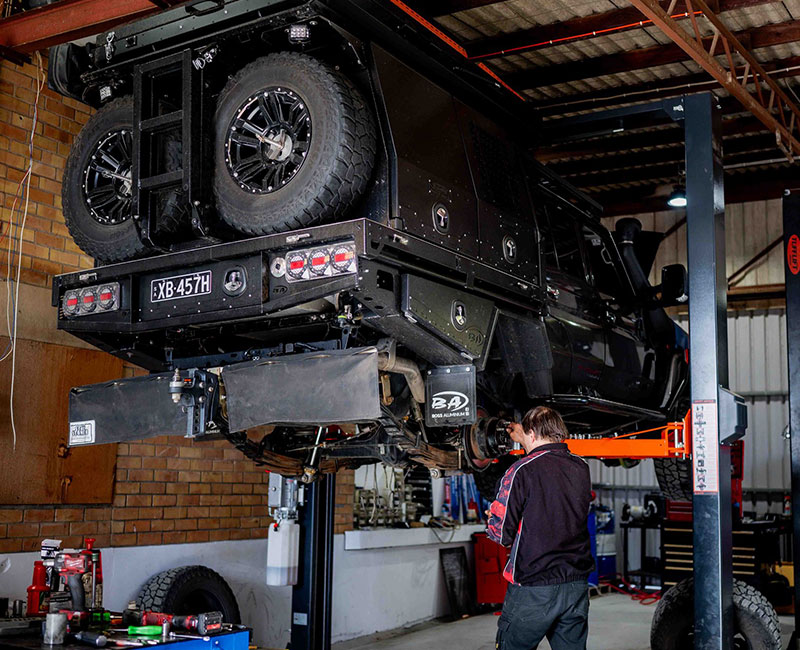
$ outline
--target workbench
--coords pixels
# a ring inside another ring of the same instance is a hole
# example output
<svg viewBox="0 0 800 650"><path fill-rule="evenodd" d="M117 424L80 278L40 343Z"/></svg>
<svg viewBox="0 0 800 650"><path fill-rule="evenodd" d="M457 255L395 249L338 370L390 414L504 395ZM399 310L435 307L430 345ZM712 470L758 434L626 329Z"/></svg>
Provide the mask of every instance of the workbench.
<svg viewBox="0 0 800 650"><path fill-rule="evenodd" d="M153 637L159 640L158 645L147 645L139 646L144 650L162 648L169 648L169 650L249 650L249 630L230 631L208 636L208 642L201 637L194 639L176 639L161 642L160 637ZM0 647L4 650L87 650L92 646L67 639L64 644L51 646L43 643L41 635L33 636L12 636L0 638ZM105 649L136 650L135 646L116 646L110 637ZM113 635L113 639L128 640L134 640L138 637L130 637L123 634Z"/></svg>

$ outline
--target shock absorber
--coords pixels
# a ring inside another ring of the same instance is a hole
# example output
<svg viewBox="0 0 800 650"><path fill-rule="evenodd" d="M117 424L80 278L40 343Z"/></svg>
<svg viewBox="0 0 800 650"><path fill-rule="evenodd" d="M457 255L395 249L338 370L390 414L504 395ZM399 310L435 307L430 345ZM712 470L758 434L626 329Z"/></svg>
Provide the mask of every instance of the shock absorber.
<svg viewBox="0 0 800 650"><path fill-rule="evenodd" d="M327 431L327 427L320 426L317 431L316 440L308 461L304 466L302 475L300 478L301 482L308 484L312 482L316 477L319 461L319 449L323 441L323 437Z"/></svg>

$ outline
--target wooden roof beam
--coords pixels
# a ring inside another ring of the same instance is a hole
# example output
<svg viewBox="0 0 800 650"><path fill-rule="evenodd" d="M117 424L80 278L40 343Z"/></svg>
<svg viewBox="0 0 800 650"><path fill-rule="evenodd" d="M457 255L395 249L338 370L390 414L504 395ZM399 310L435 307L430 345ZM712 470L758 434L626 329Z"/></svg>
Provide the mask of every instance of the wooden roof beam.
<svg viewBox="0 0 800 650"><path fill-rule="evenodd" d="M634 164L623 170L604 165L602 159L587 161L596 163L595 169L587 173L581 173L579 165L566 163L560 167L559 172L572 184L586 191L597 191L605 187L622 183L646 183L650 181L678 182L685 164L683 146L679 152L666 150L660 161L657 155L662 152L650 152L635 154L622 158L623 162ZM755 167L759 163L766 165L766 160L773 167L786 159L777 151L748 151L736 153L732 150L724 154L723 163L727 170L731 165L735 168ZM572 173L570 169L577 169L579 173Z"/></svg>
<svg viewBox="0 0 800 650"><path fill-rule="evenodd" d="M683 143L684 139L684 131L678 124L673 127L646 132L626 133L613 136L581 141L562 143L533 150L534 155L539 161L544 163L567 158L577 158L589 156L600 156L614 152L620 152L645 146L654 146ZM739 117L723 120L723 136L727 137L762 133L766 131L766 127L753 117Z"/></svg>
<svg viewBox="0 0 800 650"><path fill-rule="evenodd" d="M618 151L610 155L561 160L554 159L547 165L550 169L565 177L654 165L676 162L683 166L685 149L682 137L659 148L642 150L651 144L647 134L636 134L639 142L633 146L638 147L639 151ZM723 159L726 164L743 162L742 156L758 152L761 160L778 154L774 136L766 133L741 137L724 139L723 148Z"/></svg>
<svg viewBox="0 0 800 650"><path fill-rule="evenodd" d="M785 189L797 188L798 183L796 169L788 164L779 169L760 170L748 173L725 174L725 203L729 204L760 200L768 200L782 197ZM667 196L655 196L658 186L664 183L659 183L646 186L592 193L588 194L603 206L604 210L603 216L608 217L634 214L638 213L671 210L666 204Z"/></svg>
<svg viewBox="0 0 800 650"><path fill-rule="evenodd" d="M162 0L62 0L55 3L8 17L0 20L0 46L19 52L28 53L102 32L116 25L146 16L161 10L164 4ZM167 4L176 4L172 1Z"/></svg>
<svg viewBox="0 0 800 650"><path fill-rule="evenodd" d="M408 4L417 11L429 18L436 18L466 10L485 7L498 4L501 4L507 0L438 0L435 2L430 2L426 0L408 0Z"/></svg>

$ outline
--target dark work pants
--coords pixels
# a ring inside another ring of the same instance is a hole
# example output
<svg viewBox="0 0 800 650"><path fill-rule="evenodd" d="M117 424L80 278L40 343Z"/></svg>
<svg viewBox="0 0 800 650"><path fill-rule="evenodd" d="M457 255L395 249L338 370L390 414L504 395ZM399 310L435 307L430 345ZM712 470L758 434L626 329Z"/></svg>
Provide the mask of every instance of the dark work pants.
<svg viewBox="0 0 800 650"><path fill-rule="evenodd" d="M509 585L499 622L496 643L497 650L535 650L545 636L549 640L552 650L585 650L588 632L588 614L589 602L587 580L554 585L534 586Z"/></svg>

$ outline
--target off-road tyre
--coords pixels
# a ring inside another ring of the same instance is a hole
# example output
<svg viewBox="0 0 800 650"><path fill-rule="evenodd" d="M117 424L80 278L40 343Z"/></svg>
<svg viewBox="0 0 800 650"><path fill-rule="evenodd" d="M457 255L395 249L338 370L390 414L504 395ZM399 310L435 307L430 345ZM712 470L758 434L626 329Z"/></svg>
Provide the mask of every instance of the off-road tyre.
<svg viewBox="0 0 800 650"><path fill-rule="evenodd" d="M236 598L226 581L216 572L202 565L193 565L170 569L152 576L143 586L136 599L137 607L142 610L180 614L196 614L209 611L220 611L226 623L240 624L240 614Z"/></svg>
<svg viewBox="0 0 800 650"><path fill-rule="evenodd" d="M775 610L763 594L753 587L739 580L734 580L733 591L734 617L735 648L746 648L750 650L781 650L781 633L779 621ZM694 619L694 578L688 578L671 587L663 596L656 607L651 626L651 650L684 650L692 647L691 637Z"/></svg>
<svg viewBox="0 0 800 650"><path fill-rule="evenodd" d="M654 460L655 473L660 490L668 499L679 501L691 501L693 497L692 476L692 467L690 459L668 458Z"/></svg>
<svg viewBox="0 0 800 650"><path fill-rule="evenodd" d="M88 255L104 262L116 262L140 257L147 252L147 247L141 240L134 220L129 218L119 224L102 224L94 219L87 208L83 192L84 175L89 159L101 138L110 132L122 129L133 131L133 99L129 96L113 100L101 108L91 117L75 139L66 164L62 190L62 203L65 222L75 243ZM158 202L155 229L160 233L171 233L176 231L185 220L186 210L181 201L182 194L174 191L163 193ZM165 137L162 166L167 171L180 170L182 163L182 146L178 136Z"/></svg>
<svg viewBox="0 0 800 650"><path fill-rule="evenodd" d="M473 477L479 493L483 498L491 502L496 500L498 484L500 480L506 472L520 457L518 456L505 455L499 458L497 462L491 464L482 471L477 471L473 472Z"/></svg>
<svg viewBox="0 0 800 650"><path fill-rule="evenodd" d="M371 178L376 153L376 132L373 114L354 85L338 71L308 55L286 52L270 54L248 64L231 77L219 97L215 117L214 168L214 191L218 213L222 220L238 231L248 235L261 235L289 230L341 219L363 194ZM311 135L305 159L293 177L278 189L262 194L252 193L235 181L226 159L226 142L236 113L251 96L270 88L288 89L301 98L310 113Z"/></svg>

